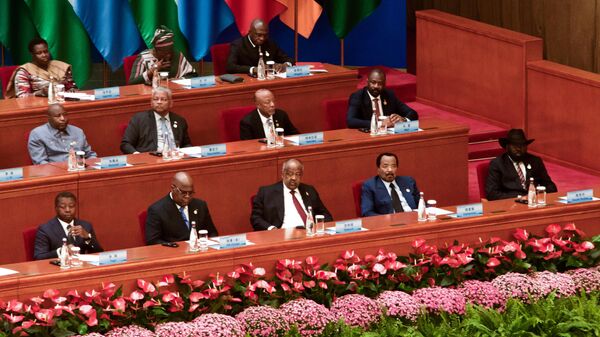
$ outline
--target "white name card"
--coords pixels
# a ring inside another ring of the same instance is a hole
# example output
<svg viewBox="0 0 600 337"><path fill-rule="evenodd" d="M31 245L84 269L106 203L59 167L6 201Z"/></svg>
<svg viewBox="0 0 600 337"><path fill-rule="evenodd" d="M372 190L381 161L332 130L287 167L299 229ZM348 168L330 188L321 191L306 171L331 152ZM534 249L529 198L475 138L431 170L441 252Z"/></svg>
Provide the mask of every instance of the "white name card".
<svg viewBox="0 0 600 337"><path fill-rule="evenodd" d="M335 224L335 232L338 233L346 233L360 231L362 230L362 219L350 219L352 220L338 221Z"/></svg>
<svg viewBox="0 0 600 337"><path fill-rule="evenodd" d="M319 144L323 143L323 132L315 132L317 133L313 133L303 134L299 135L299 145L304 145Z"/></svg>
<svg viewBox="0 0 600 337"><path fill-rule="evenodd" d="M125 250L119 250L115 251L103 252L99 254L99 265L108 265L118 263L126 262L127 260L127 251Z"/></svg>
<svg viewBox="0 0 600 337"><path fill-rule="evenodd" d="M191 78L190 81L191 88L203 88L212 87L216 85L215 78L214 74L209 76L207 76Z"/></svg>
<svg viewBox="0 0 600 337"><path fill-rule="evenodd" d="M211 145L201 146L201 156L203 157L207 157L220 156L225 155L227 151L226 148L226 144L213 144Z"/></svg>
<svg viewBox="0 0 600 337"><path fill-rule="evenodd" d="M100 167L101 169L110 168L123 167L127 165L127 156L123 155L121 156L117 156L105 157L101 158Z"/></svg>
<svg viewBox="0 0 600 337"><path fill-rule="evenodd" d="M482 203L476 203L474 204L470 204L457 206L457 211L456 213L458 218L466 217L470 217L483 215L483 207Z"/></svg>
<svg viewBox="0 0 600 337"><path fill-rule="evenodd" d="M13 168L0 170L0 182L5 182L10 181L19 180L23 179L23 168L19 167L20 168Z"/></svg>
<svg viewBox="0 0 600 337"><path fill-rule="evenodd" d="M118 87L108 87L110 88L105 88L95 89L94 92L95 99L98 100L104 99L119 98L120 96L120 88Z"/></svg>
<svg viewBox="0 0 600 337"><path fill-rule="evenodd" d="M419 123L418 119L413 121L401 122L395 124L393 130L394 134L398 134L415 132L419 130Z"/></svg>
<svg viewBox="0 0 600 337"><path fill-rule="evenodd" d="M310 74L310 66L292 66L286 68L286 77L289 78L298 77L309 76Z"/></svg>
<svg viewBox="0 0 600 337"><path fill-rule="evenodd" d="M593 200L593 189L587 189L585 190L581 190L569 192L567 194L567 203L575 203L591 201Z"/></svg>
<svg viewBox="0 0 600 337"><path fill-rule="evenodd" d="M237 235L233 235L229 236L219 237L219 248L221 249L234 248L244 246L246 245L246 234L241 234Z"/></svg>

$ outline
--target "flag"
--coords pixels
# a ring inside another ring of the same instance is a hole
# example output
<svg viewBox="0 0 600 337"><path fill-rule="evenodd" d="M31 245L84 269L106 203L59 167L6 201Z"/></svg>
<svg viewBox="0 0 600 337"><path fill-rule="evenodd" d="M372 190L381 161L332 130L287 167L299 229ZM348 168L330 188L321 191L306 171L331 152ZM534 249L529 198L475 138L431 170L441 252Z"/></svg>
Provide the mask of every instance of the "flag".
<svg viewBox="0 0 600 337"><path fill-rule="evenodd" d="M29 9L23 1L7 0L0 0L0 43L9 50L13 60L18 64L22 64L31 61L31 55L28 50L28 44L32 39L38 35L37 31L32 21Z"/></svg>
<svg viewBox="0 0 600 337"><path fill-rule="evenodd" d="M174 45L177 50L187 55L187 44L185 39L179 28L177 4L174 0L130 0L131 8L141 35L148 48L152 47L152 41L155 31L161 24L173 31L174 37Z"/></svg>
<svg viewBox="0 0 600 337"><path fill-rule="evenodd" d="M91 43L83 25L75 13L70 3L66 0L45 0L41 1L31 0L25 0L25 2L31 10L32 19L41 37L47 40L51 54L54 59L60 60L68 63L72 65L73 77L75 81L80 88L85 85L90 76L92 63L90 53Z"/></svg>
<svg viewBox="0 0 600 337"><path fill-rule="evenodd" d="M179 23L182 33L187 39L189 46L190 53L195 60L199 60L207 54L211 46L216 40L219 34L234 22L233 14L227 5L223 0L204 0L200 1L194 0L178 0L178 15Z"/></svg>
<svg viewBox="0 0 600 337"><path fill-rule="evenodd" d="M307 39L309 38L322 12L322 7L313 0L305 0L303 1L297 1L298 9L298 25L297 30L300 35ZM292 29L294 29L294 24L295 0L277 0L286 6L287 10L280 14L280 20L285 24Z"/></svg>
<svg viewBox="0 0 600 337"><path fill-rule="evenodd" d="M337 37L341 39L345 38L350 31L362 20L373 12L380 4L381 0L318 0L327 14L332 28Z"/></svg>
<svg viewBox="0 0 600 337"><path fill-rule="evenodd" d="M114 71L122 65L124 57L132 55L144 45L134 20L129 4L127 0L71 0L74 9L88 33L90 38L100 53Z"/></svg>
<svg viewBox="0 0 600 337"><path fill-rule="evenodd" d="M249 28L252 21L257 18L262 19L267 25L275 17L286 10L286 6L275 0L225 0L232 12L238 29L242 35L245 35L249 32Z"/></svg>

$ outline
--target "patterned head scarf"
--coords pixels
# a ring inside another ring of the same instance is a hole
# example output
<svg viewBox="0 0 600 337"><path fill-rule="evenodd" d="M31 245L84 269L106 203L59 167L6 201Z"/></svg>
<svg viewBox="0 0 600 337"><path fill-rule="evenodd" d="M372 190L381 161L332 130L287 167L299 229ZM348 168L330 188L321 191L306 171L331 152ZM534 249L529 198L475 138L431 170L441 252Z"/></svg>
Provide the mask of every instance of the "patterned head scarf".
<svg viewBox="0 0 600 337"><path fill-rule="evenodd" d="M155 31L154 36L152 40L152 43L155 48L162 48L167 47L171 45L173 45L173 39L174 35L172 31L164 25L160 25Z"/></svg>

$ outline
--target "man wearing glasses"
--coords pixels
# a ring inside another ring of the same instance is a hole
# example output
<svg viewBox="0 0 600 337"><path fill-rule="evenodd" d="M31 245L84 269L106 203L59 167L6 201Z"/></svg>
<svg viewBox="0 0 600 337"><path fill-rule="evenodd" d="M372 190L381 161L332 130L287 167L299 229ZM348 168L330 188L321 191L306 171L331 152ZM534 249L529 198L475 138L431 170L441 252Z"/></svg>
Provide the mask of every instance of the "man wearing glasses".
<svg viewBox="0 0 600 337"><path fill-rule="evenodd" d="M309 185L301 183L301 179L303 174L303 164L298 160L294 159L290 159L283 164L282 173L282 180L272 185L260 187L258 192L253 202L253 207L251 217L251 222L254 230L270 230L278 228L289 228L304 227L307 215L307 209L310 205L313 210L313 215L323 215L326 221L332 221L333 219L330 213L322 202L315 188Z"/></svg>
<svg viewBox="0 0 600 337"><path fill-rule="evenodd" d="M192 178L188 173L182 172L177 172L173 178L170 193L150 206L147 214L145 239L147 245L169 243L179 241L189 240L192 222L195 222L197 230L206 229L210 237L219 236L211 218L206 202L192 197L195 192Z"/></svg>

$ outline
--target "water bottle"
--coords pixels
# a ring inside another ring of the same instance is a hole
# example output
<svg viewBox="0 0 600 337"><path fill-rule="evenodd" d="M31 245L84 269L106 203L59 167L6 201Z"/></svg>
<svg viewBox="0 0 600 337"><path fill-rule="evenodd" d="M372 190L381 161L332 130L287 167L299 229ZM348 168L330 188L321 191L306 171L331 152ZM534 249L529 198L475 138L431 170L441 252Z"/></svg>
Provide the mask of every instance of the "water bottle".
<svg viewBox="0 0 600 337"><path fill-rule="evenodd" d="M155 89L159 87L160 87L160 76L158 72L158 66L155 64L153 64L152 67L154 70L152 78L152 88Z"/></svg>
<svg viewBox="0 0 600 337"><path fill-rule="evenodd" d="M307 208L307 215L305 227L306 231L306 235L307 237L311 237L315 235L315 226L313 214L311 205L310 207L309 205Z"/></svg>
<svg viewBox="0 0 600 337"><path fill-rule="evenodd" d="M265 80L266 78L265 69L266 71L265 63L263 57L262 51L260 52L259 53L259 58L257 68L257 79L260 80Z"/></svg>
<svg viewBox="0 0 600 337"><path fill-rule="evenodd" d="M50 81L48 87L48 104L53 104L57 102L56 100L55 85L56 85L55 81L53 77L50 77Z"/></svg>
<svg viewBox="0 0 600 337"><path fill-rule="evenodd" d="M69 253L69 249L67 243L67 239L63 237L62 242L62 247L61 247L59 252L60 268L62 269L66 269L70 268Z"/></svg>
<svg viewBox="0 0 600 337"><path fill-rule="evenodd" d="M427 221L426 204L425 206L424 193L422 192L420 192L420 196L418 204L418 212L417 210L418 216L418 221L421 222Z"/></svg>
<svg viewBox="0 0 600 337"><path fill-rule="evenodd" d="M69 143L68 158L68 171L76 171L77 169L77 158L75 149L76 141L75 143L74 141Z"/></svg>
<svg viewBox="0 0 600 337"><path fill-rule="evenodd" d="M207 251L208 249L208 231L203 229L198 232L199 234L199 250L202 251Z"/></svg>
<svg viewBox="0 0 600 337"><path fill-rule="evenodd" d="M166 132L164 132L163 135L163 145L162 156L163 160L170 160L171 158L171 150L172 148L171 143L171 139L170 135Z"/></svg>
<svg viewBox="0 0 600 337"><path fill-rule="evenodd" d="M190 252L194 252L198 251L198 234L196 228L196 222L192 220L191 225L191 229L189 239L189 250Z"/></svg>
<svg viewBox="0 0 600 337"><path fill-rule="evenodd" d="M530 179L528 190L527 199L528 207L533 208L537 206L537 197L536 188L534 184L534 180L535 179L531 178Z"/></svg>
<svg viewBox="0 0 600 337"><path fill-rule="evenodd" d="M378 131L377 119L376 114L374 111L371 118L370 127L370 135L375 136L373 135L377 135Z"/></svg>
<svg viewBox="0 0 600 337"><path fill-rule="evenodd" d="M266 135L267 143L267 147L270 148L275 147L276 145L276 139L275 130L272 119L268 119L267 121L268 127L268 134Z"/></svg>

